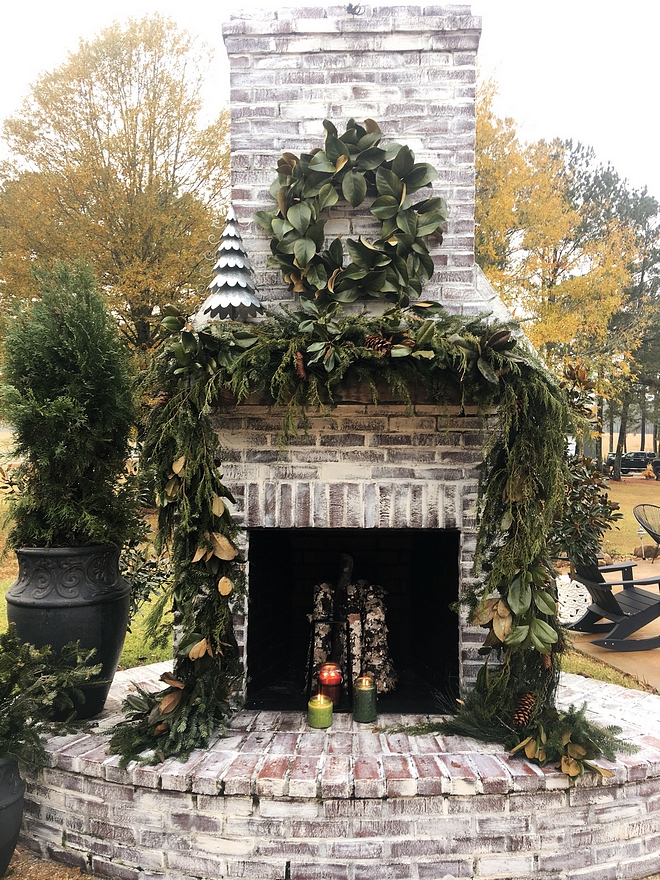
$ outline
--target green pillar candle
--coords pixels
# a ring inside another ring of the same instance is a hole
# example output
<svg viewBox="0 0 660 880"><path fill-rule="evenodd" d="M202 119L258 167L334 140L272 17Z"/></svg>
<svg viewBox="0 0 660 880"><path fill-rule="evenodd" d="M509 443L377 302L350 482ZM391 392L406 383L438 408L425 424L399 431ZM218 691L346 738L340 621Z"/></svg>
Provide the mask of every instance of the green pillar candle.
<svg viewBox="0 0 660 880"><path fill-rule="evenodd" d="M316 694L308 703L308 723L311 728L325 728L330 727L332 723L333 707L332 700L328 697L321 694Z"/></svg>
<svg viewBox="0 0 660 880"><path fill-rule="evenodd" d="M375 721L377 716L376 707L376 685L372 676L365 675L356 680L353 690L353 715L354 721L362 723L370 723Z"/></svg>

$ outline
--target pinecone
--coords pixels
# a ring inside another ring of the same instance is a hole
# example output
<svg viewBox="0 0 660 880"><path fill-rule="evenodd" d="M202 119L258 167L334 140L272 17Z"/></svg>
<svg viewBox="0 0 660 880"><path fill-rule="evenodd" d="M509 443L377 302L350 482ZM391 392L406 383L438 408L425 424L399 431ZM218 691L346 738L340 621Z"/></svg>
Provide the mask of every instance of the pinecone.
<svg viewBox="0 0 660 880"><path fill-rule="evenodd" d="M385 356L389 356L392 348L392 337L386 337L381 334L373 334L365 337L364 344L365 347L379 352Z"/></svg>
<svg viewBox="0 0 660 880"><path fill-rule="evenodd" d="M525 727L530 724L533 710L536 704L536 699L534 695L528 692L522 695L518 701L516 708L514 712L512 722L515 727Z"/></svg>
<svg viewBox="0 0 660 880"><path fill-rule="evenodd" d="M550 653L546 653L542 655L543 668L547 670L551 668L552 664L552 658Z"/></svg>

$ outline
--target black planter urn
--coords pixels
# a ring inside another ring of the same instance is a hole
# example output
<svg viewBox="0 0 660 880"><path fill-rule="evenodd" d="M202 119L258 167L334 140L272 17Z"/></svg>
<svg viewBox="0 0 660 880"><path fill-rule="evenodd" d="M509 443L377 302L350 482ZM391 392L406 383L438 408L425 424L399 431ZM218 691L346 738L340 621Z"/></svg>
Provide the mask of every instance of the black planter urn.
<svg viewBox="0 0 660 880"><path fill-rule="evenodd" d="M25 784L20 777L17 762L9 756L2 756L0 760L0 878L4 874L11 860L19 835L22 821Z"/></svg>
<svg viewBox="0 0 660 880"><path fill-rule="evenodd" d="M16 550L20 575L6 594L8 621L16 624L16 633L22 641L41 647L49 644L57 654L68 642L79 641L82 649L97 649L91 663L103 665L100 677L105 683L82 687L85 701L76 705L76 716L81 719L93 717L102 711L121 653L127 627L130 603L130 585L121 577L118 565L120 549L110 546L92 545L87 547L27 548Z"/></svg>

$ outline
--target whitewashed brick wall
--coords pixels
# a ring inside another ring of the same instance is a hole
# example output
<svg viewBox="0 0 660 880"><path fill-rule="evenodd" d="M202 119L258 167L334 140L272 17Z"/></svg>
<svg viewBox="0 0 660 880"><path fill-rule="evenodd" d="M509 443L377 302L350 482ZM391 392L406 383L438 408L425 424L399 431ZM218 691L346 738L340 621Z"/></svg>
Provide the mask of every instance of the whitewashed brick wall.
<svg viewBox="0 0 660 880"><path fill-rule="evenodd" d="M342 132L348 119L375 118L387 139L405 143L415 151L417 160L429 162L440 172L432 190L446 199L451 209L444 244L431 247L437 273L424 289L424 297L437 299L453 311L484 312L483 296L476 289L474 255L474 174L476 58L482 20L471 15L469 6L363 6L363 15L349 15L347 5L237 12L223 30L230 62L231 94L232 190L234 205L244 232L244 241L255 266L261 297L267 304L291 299L279 273L265 270L270 247L266 233L251 221L252 214L273 204L269 191L279 156L286 150L299 154L324 145L323 118L330 118ZM375 235L379 227L361 207L357 211L333 209L326 228L329 234Z"/></svg>

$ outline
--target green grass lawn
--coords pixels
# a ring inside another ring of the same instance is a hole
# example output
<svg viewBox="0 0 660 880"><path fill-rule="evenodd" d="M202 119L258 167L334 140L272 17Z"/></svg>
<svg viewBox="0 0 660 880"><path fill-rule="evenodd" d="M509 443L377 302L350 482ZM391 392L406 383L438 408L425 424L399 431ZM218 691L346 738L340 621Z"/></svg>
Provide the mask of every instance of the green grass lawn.
<svg viewBox="0 0 660 880"><path fill-rule="evenodd" d="M606 533L603 543L603 550L613 556L632 556L635 548L640 546L641 539L638 533L639 526L632 512L633 508L636 504L645 503L660 505L660 481L646 480L638 476L623 477L620 482L610 481L609 486L610 498L619 504L623 517L616 528ZM644 535L644 546L649 549L655 545L650 536Z"/></svg>

